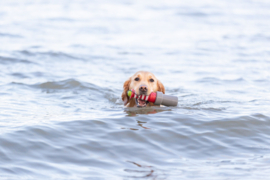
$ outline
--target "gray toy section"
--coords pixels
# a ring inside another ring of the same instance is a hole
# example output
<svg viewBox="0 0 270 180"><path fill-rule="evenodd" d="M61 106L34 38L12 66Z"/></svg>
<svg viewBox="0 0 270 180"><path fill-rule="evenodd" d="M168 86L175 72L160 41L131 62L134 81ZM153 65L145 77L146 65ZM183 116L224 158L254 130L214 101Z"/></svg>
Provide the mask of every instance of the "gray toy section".
<svg viewBox="0 0 270 180"><path fill-rule="evenodd" d="M169 95L166 95L161 92L157 92L157 94L156 99L154 104L157 105L173 106L177 106L178 102L178 97Z"/></svg>

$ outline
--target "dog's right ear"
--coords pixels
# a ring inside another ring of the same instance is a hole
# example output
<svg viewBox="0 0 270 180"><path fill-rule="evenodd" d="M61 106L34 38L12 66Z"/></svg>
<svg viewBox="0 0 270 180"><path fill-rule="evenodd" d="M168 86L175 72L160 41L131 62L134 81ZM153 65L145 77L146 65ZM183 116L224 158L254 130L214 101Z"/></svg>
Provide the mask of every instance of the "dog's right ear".
<svg viewBox="0 0 270 180"><path fill-rule="evenodd" d="M125 106L127 105L129 101L129 96L128 98L127 92L129 89L129 87L131 82L131 78L130 78L126 81L125 82L123 86L122 101L123 101Z"/></svg>
<svg viewBox="0 0 270 180"><path fill-rule="evenodd" d="M157 82L158 86L158 91L161 91L164 95L165 93L165 88L163 84L158 80Z"/></svg>

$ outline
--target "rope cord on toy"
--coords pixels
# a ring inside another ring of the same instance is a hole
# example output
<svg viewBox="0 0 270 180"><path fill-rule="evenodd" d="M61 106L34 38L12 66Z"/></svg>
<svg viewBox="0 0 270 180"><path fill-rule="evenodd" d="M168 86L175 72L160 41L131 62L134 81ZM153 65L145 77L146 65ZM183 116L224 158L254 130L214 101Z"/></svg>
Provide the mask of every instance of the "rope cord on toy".
<svg viewBox="0 0 270 180"><path fill-rule="evenodd" d="M135 93L134 98L142 100L147 101L149 96L142 95L138 95L136 94Z"/></svg>

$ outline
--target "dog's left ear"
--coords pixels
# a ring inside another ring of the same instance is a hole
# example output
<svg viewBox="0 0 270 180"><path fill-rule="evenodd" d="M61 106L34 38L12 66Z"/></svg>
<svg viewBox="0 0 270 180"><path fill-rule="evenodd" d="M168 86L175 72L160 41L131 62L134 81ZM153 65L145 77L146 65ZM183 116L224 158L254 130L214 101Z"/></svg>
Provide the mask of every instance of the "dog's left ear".
<svg viewBox="0 0 270 180"><path fill-rule="evenodd" d="M165 94L165 88L163 84L158 80L157 83L158 87L158 91L163 92L161 93Z"/></svg>
<svg viewBox="0 0 270 180"><path fill-rule="evenodd" d="M129 101L129 96L128 98L127 92L129 89L130 84L131 82L131 78L130 78L126 81L125 82L123 86L122 100L124 103L124 105L127 105Z"/></svg>

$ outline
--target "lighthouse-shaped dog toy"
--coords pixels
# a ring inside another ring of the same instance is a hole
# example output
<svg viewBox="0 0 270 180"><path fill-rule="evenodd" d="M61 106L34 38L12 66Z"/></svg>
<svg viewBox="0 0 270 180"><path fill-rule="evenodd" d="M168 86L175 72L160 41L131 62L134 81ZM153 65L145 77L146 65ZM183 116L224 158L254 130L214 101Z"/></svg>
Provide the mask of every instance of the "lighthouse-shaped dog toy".
<svg viewBox="0 0 270 180"><path fill-rule="evenodd" d="M132 90L127 91L127 95L131 98L141 99L142 100L151 102L155 104L156 105L174 106L177 106L178 102L178 97L169 95L166 95L161 92L157 91L158 92L152 92L149 96L143 95L139 95L135 94L135 92L132 88Z"/></svg>

